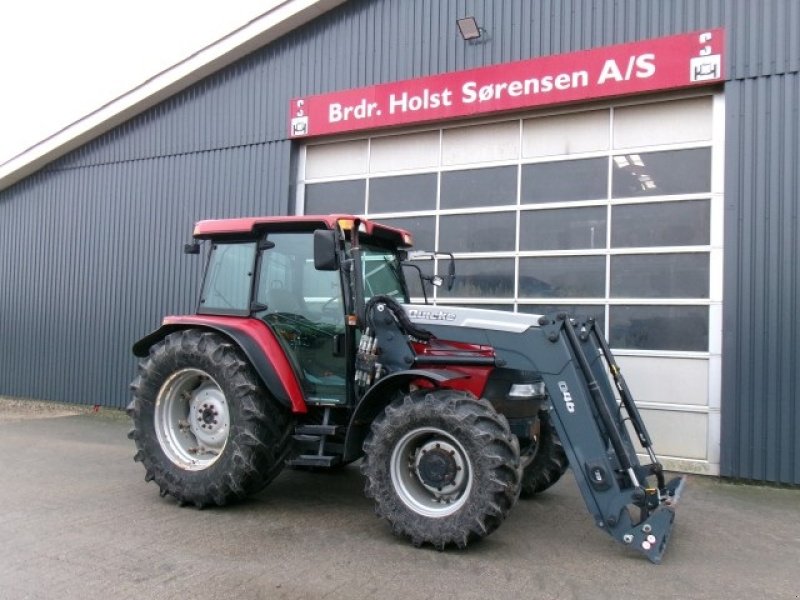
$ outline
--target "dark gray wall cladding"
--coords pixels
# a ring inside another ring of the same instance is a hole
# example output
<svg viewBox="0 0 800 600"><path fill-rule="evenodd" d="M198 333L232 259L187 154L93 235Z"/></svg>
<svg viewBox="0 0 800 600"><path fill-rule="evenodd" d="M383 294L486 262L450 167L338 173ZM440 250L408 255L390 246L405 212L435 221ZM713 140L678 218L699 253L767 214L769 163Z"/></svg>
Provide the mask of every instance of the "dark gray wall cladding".
<svg viewBox="0 0 800 600"><path fill-rule="evenodd" d="M800 484L797 323L800 253L797 240L798 88L800 58L800 2L796 0L376 0L353 0L134 118L0 195L0 393L124 406L134 363L128 352L132 340L157 323L163 313L191 310L197 282L198 258L179 254L194 219L249 214L287 213L291 195L291 144L285 141L289 98L721 26L727 28L727 73L726 212L722 470L725 475ZM487 44L467 45L456 34L454 18L474 14L492 38Z"/></svg>
<svg viewBox="0 0 800 600"><path fill-rule="evenodd" d="M182 255L182 243L188 241L194 222L201 218L286 213L289 161L271 162L274 157L288 157L288 151L275 151L271 146L287 146L287 142L260 145L41 173L6 191L0 198L0 276L4 282L0 291L0 394L42 398L79 403L124 406L135 363L129 351L133 341L159 324L163 315L193 311L202 257Z"/></svg>
<svg viewBox="0 0 800 600"><path fill-rule="evenodd" d="M726 210L721 469L724 475L777 482L800 484L800 332L798 313L800 306L800 236L797 229L800 198L800 74L793 74L730 82L726 87L726 166L725 199Z"/></svg>

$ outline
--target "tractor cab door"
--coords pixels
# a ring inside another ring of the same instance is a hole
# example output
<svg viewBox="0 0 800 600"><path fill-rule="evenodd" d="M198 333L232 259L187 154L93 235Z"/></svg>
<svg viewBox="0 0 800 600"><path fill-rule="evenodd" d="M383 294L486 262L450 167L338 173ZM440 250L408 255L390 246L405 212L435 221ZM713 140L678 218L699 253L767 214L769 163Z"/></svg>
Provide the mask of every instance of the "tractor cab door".
<svg viewBox="0 0 800 600"><path fill-rule="evenodd" d="M267 308L260 315L276 334L295 368L309 402L342 403L346 402L346 357L342 351L345 326L340 275L338 271L317 271L314 266L313 237L310 233L270 233L267 239L275 245L262 251L259 262L256 295L256 301Z"/></svg>

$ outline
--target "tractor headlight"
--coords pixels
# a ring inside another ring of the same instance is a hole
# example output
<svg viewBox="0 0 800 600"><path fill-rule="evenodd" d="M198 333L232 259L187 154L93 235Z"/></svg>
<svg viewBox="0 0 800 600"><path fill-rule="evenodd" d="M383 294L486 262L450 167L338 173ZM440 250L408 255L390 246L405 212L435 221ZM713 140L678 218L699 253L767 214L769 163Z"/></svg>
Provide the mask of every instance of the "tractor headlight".
<svg viewBox="0 0 800 600"><path fill-rule="evenodd" d="M537 381L539 382L513 384L508 393L508 398L521 399L528 399L538 397L544 397L546 394L546 388L543 381Z"/></svg>

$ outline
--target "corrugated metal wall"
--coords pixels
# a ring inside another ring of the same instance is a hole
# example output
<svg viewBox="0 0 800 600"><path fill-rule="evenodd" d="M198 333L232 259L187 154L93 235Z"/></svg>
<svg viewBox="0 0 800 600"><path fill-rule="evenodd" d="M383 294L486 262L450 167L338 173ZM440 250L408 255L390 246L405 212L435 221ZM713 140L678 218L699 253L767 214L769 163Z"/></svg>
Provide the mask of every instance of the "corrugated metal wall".
<svg viewBox="0 0 800 600"><path fill-rule="evenodd" d="M159 324L163 314L193 311L202 258L182 255L182 243L189 241L194 221L203 218L287 212L289 184L289 141L68 168L34 175L0 195L0 278L0 394L121 407L126 404L127 389L136 365L129 351L133 341Z"/></svg>
<svg viewBox="0 0 800 600"><path fill-rule="evenodd" d="M721 473L727 476L800 484L800 286L800 241L798 217L800 202L800 75L796 73L734 81L726 84L726 238L724 304Z"/></svg>
<svg viewBox="0 0 800 600"><path fill-rule="evenodd" d="M538 0L353 0L155 107L0 194L0 393L123 407L134 364L127 351L133 339L158 323L161 313L191 310L199 260L178 253L195 219L232 215L286 213L291 195L291 144L285 140L288 100L293 97L720 26L727 27L727 65L727 192L723 436L723 472L728 475L800 484L800 419L796 327L791 318L798 301L797 244L788 227L796 225L798 188L797 173L797 73L800 65L800 3L796 0ZM455 17L474 14L492 38L485 44L467 45L456 35Z"/></svg>

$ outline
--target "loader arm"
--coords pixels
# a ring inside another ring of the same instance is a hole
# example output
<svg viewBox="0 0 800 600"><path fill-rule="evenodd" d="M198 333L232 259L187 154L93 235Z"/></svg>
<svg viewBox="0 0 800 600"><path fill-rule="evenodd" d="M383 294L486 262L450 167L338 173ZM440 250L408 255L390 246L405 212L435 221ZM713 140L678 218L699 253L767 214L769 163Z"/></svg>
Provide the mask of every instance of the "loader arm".
<svg viewBox="0 0 800 600"><path fill-rule="evenodd" d="M649 435L604 339L593 321L576 322L562 314L555 317L542 317L539 328L530 328L525 334L527 346L549 391L552 420L562 442L583 498L597 525L619 541L644 554L652 562L659 563L667 546L675 515L674 509L684 485L683 476L665 484L661 466L652 450ZM631 422L640 442L651 458L649 465L640 463L623 419L623 410ZM614 386L619 391L621 404L616 401Z"/></svg>

